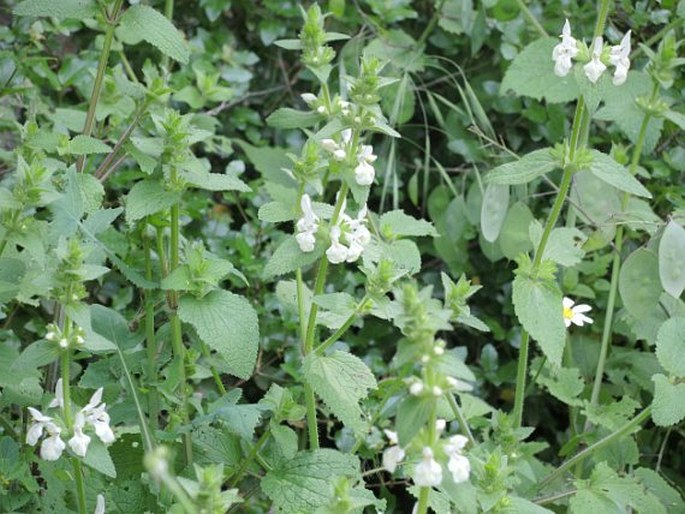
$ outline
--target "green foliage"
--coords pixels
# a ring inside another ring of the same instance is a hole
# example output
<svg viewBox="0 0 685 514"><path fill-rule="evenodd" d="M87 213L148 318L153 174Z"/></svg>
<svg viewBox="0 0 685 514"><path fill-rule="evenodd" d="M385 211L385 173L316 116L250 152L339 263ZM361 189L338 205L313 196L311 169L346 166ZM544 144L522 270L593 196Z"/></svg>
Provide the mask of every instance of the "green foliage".
<svg viewBox="0 0 685 514"><path fill-rule="evenodd" d="M679 298L685 289L685 266L682 265L685 260L685 230L682 226L671 220L667 225L661 237L658 250L659 264L659 273L662 285L665 291L675 298Z"/></svg>
<svg viewBox="0 0 685 514"><path fill-rule="evenodd" d="M183 36L165 16L148 6L144 5L134 5L126 10L119 21L120 36L131 44L143 40L154 46L165 55L183 64L187 64L189 60L189 50Z"/></svg>

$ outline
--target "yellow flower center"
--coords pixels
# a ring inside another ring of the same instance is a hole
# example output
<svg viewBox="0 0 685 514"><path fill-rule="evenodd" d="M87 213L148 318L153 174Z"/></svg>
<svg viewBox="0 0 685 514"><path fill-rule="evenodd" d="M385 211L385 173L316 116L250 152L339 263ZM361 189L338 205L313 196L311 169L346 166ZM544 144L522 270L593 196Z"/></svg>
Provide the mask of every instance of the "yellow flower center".
<svg viewBox="0 0 685 514"><path fill-rule="evenodd" d="M563 315L564 319L570 320L573 318L573 314L572 309L567 307L563 307Z"/></svg>

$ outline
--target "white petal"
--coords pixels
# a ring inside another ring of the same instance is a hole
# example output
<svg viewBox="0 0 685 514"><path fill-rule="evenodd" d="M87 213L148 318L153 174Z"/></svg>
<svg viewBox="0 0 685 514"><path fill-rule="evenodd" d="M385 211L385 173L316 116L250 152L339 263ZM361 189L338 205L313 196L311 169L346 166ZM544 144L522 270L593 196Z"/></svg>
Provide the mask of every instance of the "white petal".
<svg viewBox="0 0 685 514"><path fill-rule="evenodd" d="M81 428L75 426L74 431L74 435L68 442L69 446L75 454L81 457L85 457L89 445L91 440L89 436L83 433Z"/></svg>
<svg viewBox="0 0 685 514"><path fill-rule="evenodd" d="M27 408L27 409L36 422L45 423L51 421L52 419L51 417L43 415L40 411L34 408L30 407Z"/></svg>
<svg viewBox="0 0 685 514"><path fill-rule="evenodd" d="M111 443L115 441L115 436L108 423L104 422L97 421L92 424L98 437L103 443L107 444Z"/></svg>
<svg viewBox="0 0 685 514"><path fill-rule="evenodd" d="M101 387L95 391L88 403L83 410L85 411L89 411L97 408L101 402L103 393L103 388Z"/></svg>
<svg viewBox="0 0 685 514"><path fill-rule="evenodd" d="M301 232L296 235L296 240L299 246L301 251L307 253L313 251L315 247L316 239L313 233L308 231L304 231L306 232Z"/></svg>
<svg viewBox="0 0 685 514"><path fill-rule="evenodd" d="M420 382L415 382L410 385L409 390L410 394L416 396L420 395L423 391L424 387L423 383L419 381Z"/></svg>
<svg viewBox="0 0 685 514"><path fill-rule="evenodd" d="M333 264L337 264L345 262L348 256L348 248L338 242L332 242L330 247L326 251L326 255L329 261Z"/></svg>
<svg viewBox="0 0 685 514"><path fill-rule="evenodd" d="M382 464L384 469L391 473L394 473L396 469L398 464L401 462L405 455L405 451L398 446L392 446L383 450L382 459Z"/></svg>
<svg viewBox="0 0 685 514"><path fill-rule="evenodd" d="M574 305L576 303L571 299L567 297L564 297L562 301L563 307L571 309Z"/></svg>
<svg viewBox="0 0 685 514"><path fill-rule="evenodd" d="M588 312L592 310L592 306L585 304L578 304L580 305L575 305L572 309L573 314L574 313L583 313Z"/></svg>
<svg viewBox="0 0 685 514"><path fill-rule="evenodd" d="M606 70L606 66L597 58L593 58L593 59L583 67L586 76L593 84L598 81L602 74Z"/></svg>
<svg viewBox="0 0 685 514"><path fill-rule="evenodd" d="M347 251L346 261L351 263L359 259L363 252L364 248L355 238L350 243L350 245Z"/></svg>
<svg viewBox="0 0 685 514"><path fill-rule="evenodd" d="M386 436L391 444L396 445L398 444L398 437L397 432L386 429L384 429L384 432Z"/></svg>
<svg viewBox="0 0 685 514"><path fill-rule="evenodd" d="M317 96L313 94L309 93L304 93L300 95L303 101L309 105L310 104L317 101Z"/></svg>
<svg viewBox="0 0 685 514"><path fill-rule="evenodd" d="M422 487L432 487L439 486L442 481L442 468L433 458L433 451L427 446L423 451L423 458L421 462L415 466L413 479L416 485Z"/></svg>
<svg viewBox="0 0 685 514"><path fill-rule="evenodd" d="M66 446L60 437L58 433L50 437L46 438L43 442L40 449L40 455L44 460L49 461L54 461L59 459Z"/></svg>
<svg viewBox="0 0 685 514"><path fill-rule="evenodd" d="M26 443L31 446L35 446L40 438L42 437L44 429L44 423L37 422L30 425L27 431L26 439Z"/></svg>
<svg viewBox="0 0 685 514"><path fill-rule="evenodd" d="M352 130L348 128L341 131L341 138L343 142L347 144L351 141L352 134Z"/></svg>
<svg viewBox="0 0 685 514"><path fill-rule="evenodd" d="M367 186L372 184L374 180L375 175L375 171L373 166L366 162L360 162L355 169L355 179L358 185Z"/></svg>
<svg viewBox="0 0 685 514"><path fill-rule="evenodd" d="M452 475L454 482L458 484L459 483L465 482L468 480L470 472L470 464L469 460L465 457L460 455L452 455L449 459L448 464L448 468Z"/></svg>
<svg viewBox="0 0 685 514"><path fill-rule="evenodd" d="M460 434L459 434L452 436L449 440L450 444L454 446L458 451L460 451L465 447L468 442L468 438Z"/></svg>
<svg viewBox="0 0 685 514"><path fill-rule="evenodd" d="M95 514L105 514L105 499L103 495L99 494L98 494L96 498L96 507L94 513Z"/></svg>
<svg viewBox="0 0 685 514"><path fill-rule="evenodd" d="M339 145L332 139L327 139L322 139L320 143L322 147L326 150L330 152L332 152L336 151L339 147Z"/></svg>

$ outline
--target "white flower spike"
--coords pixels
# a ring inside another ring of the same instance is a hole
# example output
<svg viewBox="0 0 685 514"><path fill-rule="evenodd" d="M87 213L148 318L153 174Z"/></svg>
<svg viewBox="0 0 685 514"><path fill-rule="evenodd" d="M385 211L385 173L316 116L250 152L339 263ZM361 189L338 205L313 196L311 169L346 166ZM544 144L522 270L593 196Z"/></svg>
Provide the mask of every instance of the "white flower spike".
<svg viewBox="0 0 685 514"><path fill-rule="evenodd" d="M598 81L602 74L606 69L606 65L600 60L603 47L603 41L601 37L597 37L594 41L591 61L584 65L583 69L587 78L594 84Z"/></svg>
<svg viewBox="0 0 685 514"><path fill-rule="evenodd" d="M433 459L433 450L429 447L424 447L422 454L423 457L421 462L415 466L413 479L416 485L420 487L438 487L442 481L442 467Z"/></svg>
<svg viewBox="0 0 685 514"><path fill-rule="evenodd" d="M566 19L560 37L562 42L554 47L552 59L554 60L555 64L554 72L558 76L563 77L568 74L572 67L572 60L578 53L577 43L576 39L571 36L571 28L568 19Z"/></svg>
<svg viewBox="0 0 685 514"><path fill-rule="evenodd" d="M586 304L575 305L574 301L567 297L563 297L563 317L565 325L567 328L574 324L578 326L583 326L585 323L592 324L594 320L583 314L592 310L592 307Z"/></svg>
<svg viewBox="0 0 685 514"><path fill-rule="evenodd" d="M615 71L613 77L613 84L617 86L621 85L625 83L630 66L631 39L630 41L631 31L628 31L624 36L619 45L611 46L609 57L609 61L611 65L615 66Z"/></svg>

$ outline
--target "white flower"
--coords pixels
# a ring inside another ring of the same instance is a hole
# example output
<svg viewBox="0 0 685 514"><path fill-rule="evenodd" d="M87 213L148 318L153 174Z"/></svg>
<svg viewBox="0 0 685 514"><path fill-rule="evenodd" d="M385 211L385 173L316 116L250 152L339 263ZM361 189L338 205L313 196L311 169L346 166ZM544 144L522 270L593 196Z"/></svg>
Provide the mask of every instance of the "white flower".
<svg viewBox="0 0 685 514"><path fill-rule="evenodd" d="M365 186L371 185L373 183L375 176L375 171L374 166L364 161L358 164L355 169L355 180L358 185Z"/></svg>
<svg viewBox="0 0 685 514"><path fill-rule="evenodd" d="M567 18L562 30L561 39L561 43L560 43L554 47L552 57L555 62L555 66L554 71L556 75L562 77L567 75L572 67L572 58L578 54L577 41L571 35L571 26Z"/></svg>
<svg viewBox="0 0 685 514"><path fill-rule="evenodd" d="M40 449L40 457L47 461L54 461L59 459L66 446L60 437L61 429L55 425L51 427L47 427L50 434L48 438L44 439ZM51 434L50 430L51 428L55 429Z"/></svg>
<svg viewBox="0 0 685 514"><path fill-rule="evenodd" d="M350 241L350 245L347 251L347 256L346 261L352 263L350 262L354 262L362 255L364 248L355 238Z"/></svg>
<svg viewBox="0 0 685 514"><path fill-rule="evenodd" d="M310 105L318 100L318 98L316 95L309 93L304 93L300 95L303 101L308 105Z"/></svg>
<svg viewBox="0 0 685 514"><path fill-rule="evenodd" d="M437 397L438 397L442 396L443 392L441 388L438 386L433 386L432 391L433 395Z"/></svg>
<svg viewBox="0 0 685 514"><path fill-rule="evenodd" d="M333 156L335 160L339 161L343 161L346 159L347 155L346 151L344 149L340 148L333 152Z"/></svg>
<svg viewBox="0 0 685 514"><path fill-rule="evenodd" d="M593 320L583 314L592 310L591 306L584 304L575 305L574 301L567 297L563 297L563 317L565 325L568 329L572 323L578 326L583 326L585 323L592 324Z"/></svg>
<svg viewBox="0 0 685 514"><path fill-rule="evenodd" d="M339 148L339 146L334 140L329 138L325 138L320 141L320 143L323 149L327 151L332 153L333 152Z"/></svg>
<svg viewBox="0 0 685 514"><path fill-rule="evenodd" d="M309 252L313 251L315 247L316 239L312 232L302 232L297 234L296 235L296 240L302 252Z"/></svg>
<svg viewBox="0 0 685 514"><path fill-rule="evenodd" d="M46 333L45 338L48 341L54 342L57 338L57 335L55 331L54 331L51 330Z"/></svg>
<svg viewBox="0 0 685 514"><path fill-rule="evenodd" d="M28 445L35 446L40 438L42 437L44 429L50 424L54 425L51 417L43 415L40 411L31 407L28 407L29 412L33 418L34 422L28 427L26 441Z"/></svg>
<svg viewBox="0 0 685 514"><path fill-rule="evenodd" d="M631 31L628 31L624 36L619 45L611 46L609 57L609 61L611 65L615 66L615 71L613 77L613 84L618 86L625 83L630 65L631 40L630 42Z"/></svg>
<svg viewBox="0 0 685 514"><path fill-rule="evenodd" d="M339 240L341 235L341 231L339 226L335 225L330 229L331 246L326 251L326 255L329 261L334 264L344 263L348 256L348 248L341 244Z"/></svg>
<svg viewBox="0 0 685 514"><path fill-rule="evenodd" d="M362 145L360 151L358 155L358 161L363 162L372 163L376 161L377 157L373 152L373 147L369 145Z"/></svg>
<svg viewBox="0 0 685 514"><path fill-rule="evenodd" d="M416 381L418 382L414 382L410 385L409 390L410 394L416 396L420 395L423 391L424 390L424 386L422 382L420 381Z"/></svg>
<svg viewBox="0 0 685 514"><path fill-rule="evenodd" d="M81 345L85 342L84 338L80 335L77 335L75 339L75 341L77 345Z"/></svg>
<svg viewBox="0 0 685 514"><path fill-rule="evenodd" d="M398 465L403 459L405 456L405 451L399 447L398 442L397 433L386 429L384 431L389 440L392 445L383 451L382 460L382 464L384 469L391 473L394 473Z"/></svg>
<svg viewBox="0 0 685 514"><path fill-rule="evenodd" d="M326 109L325 106L321 105L315 110L320 114L324 114L326 113Z"/></svg>
<svg viewBox="0 0 685 514"><path fill-rule="evenodd" d="M98 494L96 498L96 507L94 513L95 514L105 514L105 499L103 495L99 494Z"/></svg>
<svg viewBox="0 0 685 514"><path fill-rule="evenodd" d="M468 459L462 455L462 450L468 442L467 438L461 435L455 435L450 437L448 443L444 446L444 450L449 458L447 466L455 483L459 483L467 481L470 473L470 463Z"/></svg>
<svg viewBox="0 0 685 514"><path fill-rule="evenodd" d="M352 129L348 128L341 131L341 138L343 143L345 144L349 144L351 140L352 136Z"/></svg>
<svg viewBox="0 0 685 514"><path fill-rule="evenodd" d="M64 404L63 395L63 383L61 378L57 380L55 387L55 397L48 405L49 408L53 408L58 407L63 408Z"/></svg>
<svg viewBox="0 0 685 514"><path fill-rule="evenodd" d="M68 346L68 342L66 338L61 338L58 343L61 348L66 349Z"/></svg>
<svg viewBox="0 0 685 514"><path fill-rule="evenodd" d="M592 59L583 67L585 74L590 82L595 83L597 82L602 74L606 70L606 66L600 59L602 52L603 42L601 37L597 37L594 42L592 53Z"/></svg>
<svg viewBox="0 0 685 514"><path fill-rule="evenodd" d="M74 435L68 442L69 446L75 454L81 457L85 457L89 445L91 440L91 437L83 433L83 426L74 425Z"/></svg>
<svg viewBox="0 0 685 514"><path fill-rule="evenodd" d="M88 423L92 425L98 437L103 443L108 444L114 442L115 438L114 434L110 426L110 418L106 410L106 404L101 403L103 390L100 387L92 396L89 402L77 415L77 421L79 415L83 415L83 422L79 423L82 426Z"/></svg>
<svg viewBox="0 0 685 514"><path fill-rule="evenodd" d="M436 430L439 433L445 430L446 426L446 420L444 419L437 419L435 424Z"/></svg>
<svg viewBox="0 0 685 514"><path fill-rule="evenodd" d="M297 235L296 233L296 240L302 252L309 252L313 251L316 242L315 235L318 229L318 224L319 218L313 211L311 200L308 194L303 194L300 203L303 216L296 222Z"/></svg>
<svg viewBox="0 0 685 514"><path fill-rule="evenodd" d="M422 454L423 457L421 462L415 466L413 479L416 485L420 487L430 487L439 486L442 481L442 467L433 459L433 450L429 447L424 447Z"/></svg>

